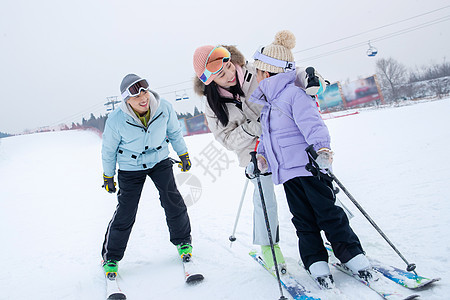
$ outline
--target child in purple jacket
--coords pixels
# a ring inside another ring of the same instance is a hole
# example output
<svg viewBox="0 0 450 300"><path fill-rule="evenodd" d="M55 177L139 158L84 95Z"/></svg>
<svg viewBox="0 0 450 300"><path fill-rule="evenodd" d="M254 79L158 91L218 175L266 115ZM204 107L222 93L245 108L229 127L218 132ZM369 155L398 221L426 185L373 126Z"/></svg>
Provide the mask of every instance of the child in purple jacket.
<svg viewBox="0 0 450 300"><path fill-rule="evenodd" d="M305 149L312 143L318 154L317 162L321 169L331 168L333 154L330 149L330 136L313 99L294 84L296 78L294 57L291 50L295 45L295 36L289 31L281 31L276 34L274 42L255 54L255 64L259 85L249 100L264 105L260 118L262 129L258 151L258 165L262 172L272 172L272 177L275 184L283 184L290 210L293 215L292 221L295 227L299 241L299 251L304 266L322 288L333 288L334 282L328 264L328 254L319 231L323 230L337 258L354 273L365 279L372 279L370 264L364 254L360 241L349 225L349 220L341 207L335 205L336 198L331 183L314 176L304 168L309 161Z"/></svg>

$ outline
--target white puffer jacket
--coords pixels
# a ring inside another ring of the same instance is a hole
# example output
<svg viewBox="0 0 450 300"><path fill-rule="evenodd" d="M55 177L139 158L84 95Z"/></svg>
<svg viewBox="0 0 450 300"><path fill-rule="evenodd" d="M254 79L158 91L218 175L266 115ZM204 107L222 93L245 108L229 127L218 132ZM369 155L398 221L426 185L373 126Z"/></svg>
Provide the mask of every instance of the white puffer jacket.
<svg viewBox="0 0 450 300"><path fill-rule="evenodd" d="M259 121L259 116L263 106L247 101L253 91L257 88L258 84L256 77L256 69L250 64L246 63L243 55L233 46L223 46L231 52L231 60L236 66L242 68L244 76L244 80L241 88L246 96L240 98L242 105L242 110L232 103L227 103L229 121L226 127L222 125L206 100L206 118L209 128L214 135L216 140L222 144L225 148L234 152L237 154L240 166L245 167L250 161L250 152L255 150L256 142L261 132L261 127ZM195 80L194 89L197 94L204 96L204 85L196 76Z"/></svg>

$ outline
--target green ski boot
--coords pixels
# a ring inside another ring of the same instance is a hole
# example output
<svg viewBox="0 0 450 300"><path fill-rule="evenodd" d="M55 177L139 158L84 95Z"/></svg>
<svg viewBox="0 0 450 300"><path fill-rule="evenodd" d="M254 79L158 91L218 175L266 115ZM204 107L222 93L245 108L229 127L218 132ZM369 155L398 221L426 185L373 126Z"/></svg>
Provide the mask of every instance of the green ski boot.
<svg viewBox="0 0 450 300"><path fill-rule="evenodd" d="M261 247L262 253L262 257L264 261L269 269L275 270L273 257L270 245L262 245ZM275 256L277 261L279 271L284 275L287 271L286 263L284 257L278 244L275 244L274 247Z"/></svg>
<svg viewBox="0 0 450 300"><path fill-rule="evenodd" d="M184 262L190 261L192 254L192 247L190 243L180 243L182 244L178 244L177 247L178 252Z"/></svg>
<svg viewBox="0 0 450 300"><path fill-rule="evenodd" d="M102 265L105 272L106 277L110 278L114 278L117 276L118 268L118 262L115 260L114 260L110 259L112 260L103 261Z"/></svg>

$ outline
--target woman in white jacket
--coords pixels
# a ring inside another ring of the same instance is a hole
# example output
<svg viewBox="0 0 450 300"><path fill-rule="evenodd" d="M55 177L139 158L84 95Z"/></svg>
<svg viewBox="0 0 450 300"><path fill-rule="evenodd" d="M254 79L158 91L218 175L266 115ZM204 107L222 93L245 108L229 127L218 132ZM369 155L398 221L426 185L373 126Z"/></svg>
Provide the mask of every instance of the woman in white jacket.
<svg viewBox="0 0 450 300"><path fill-rule="evenodd" d="M194 84L194 89L197 94L205 96L207 101L205 114L209 128L214 135L215 139L227 149L233 151L237 154L240 167L246 167L250 162L251 158L249 153L255 150L256 144L261 131L261 127L258 121L262 106L246 100L258 85L255 68L250 64L246 63L244 56L233 46L216 47L207 45L197 48L194 54L194 67L197 77ZM263 258L269 267L274 267L272 255L256 179L251 179L255 187L253 196L254 210L253 243L261 246ZM268 217L274 243L277 261L281 268L285 268L285 261L278 244L279 238L277 206L271 174L263 174L261 180ZM207 63L222 63L222 70L205 78L206 74L205 67Z"/></svg>
<svg viewBox="0 0 450 300"><path fill-rule="evenodd" d="M206 45L196 49L193 59L194 70L197 76L194 83L194 89L197 94L206 97L206 117L209 128L214 135L216 140L222 144L226 149L233 151L237 154L240 167L246 167L250 162L251 158L249 153L255 150L261 131L261 126L259 122L259 118L262 106L247 100L258 85L256 78L256 70L251 63L247 63L241 52L234 46L216 46ZM260 176L272 237L275 244L275 252L278 263L282 270L286 268L285 261L278 244L279 238L277 205L271 173ZM270 268L274 267L272 255L256 179L250 179L255 186L253 197L254 210L253 243L261 246L263 258ZM304 72L298 77L306 79Z"/></svg>

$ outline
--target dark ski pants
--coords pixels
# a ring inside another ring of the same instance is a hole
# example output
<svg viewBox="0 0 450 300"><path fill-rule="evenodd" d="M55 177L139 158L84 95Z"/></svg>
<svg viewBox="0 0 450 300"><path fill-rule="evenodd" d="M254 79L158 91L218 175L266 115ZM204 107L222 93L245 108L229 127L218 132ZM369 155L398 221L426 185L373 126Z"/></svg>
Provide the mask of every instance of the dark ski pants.
<svg viewBox="0 0 450 300"><path fill-rule="evenodd" d="M109 224L106 232L102 250L102 256L104 260L114 259L118 261L122 259L126 248L133 225L134 225L142 190L147 176L151 178L159 192L161 205L164 209L169 230L170 236L170 241L175 245L184 242L191 242L191 231L190 222L185 203L176 186L172 169L172 163L167 159L160 162L150 169L139 171L118 171L118 180L119 184L118 199L118 204L115 212Z"/></svg>
<svg viewBox="0 0 450 300"><path fill-rule="evenodd" d="M349 221L343 209L335 204L335 196L332 188L332 184L316 177L310 176L305 177L296 177L284 183L284 187L288 203L290 210L293 215L292 221L296 229L297 235L299 239L299 249L301 258L305 268L309 269L310 265L318 261L328 261L328 253L324 246L320 231L323 230L327 239L331 243L335 256L343 263L345 263L358 254L364 253L358 238L349 225Z"/></svg>

